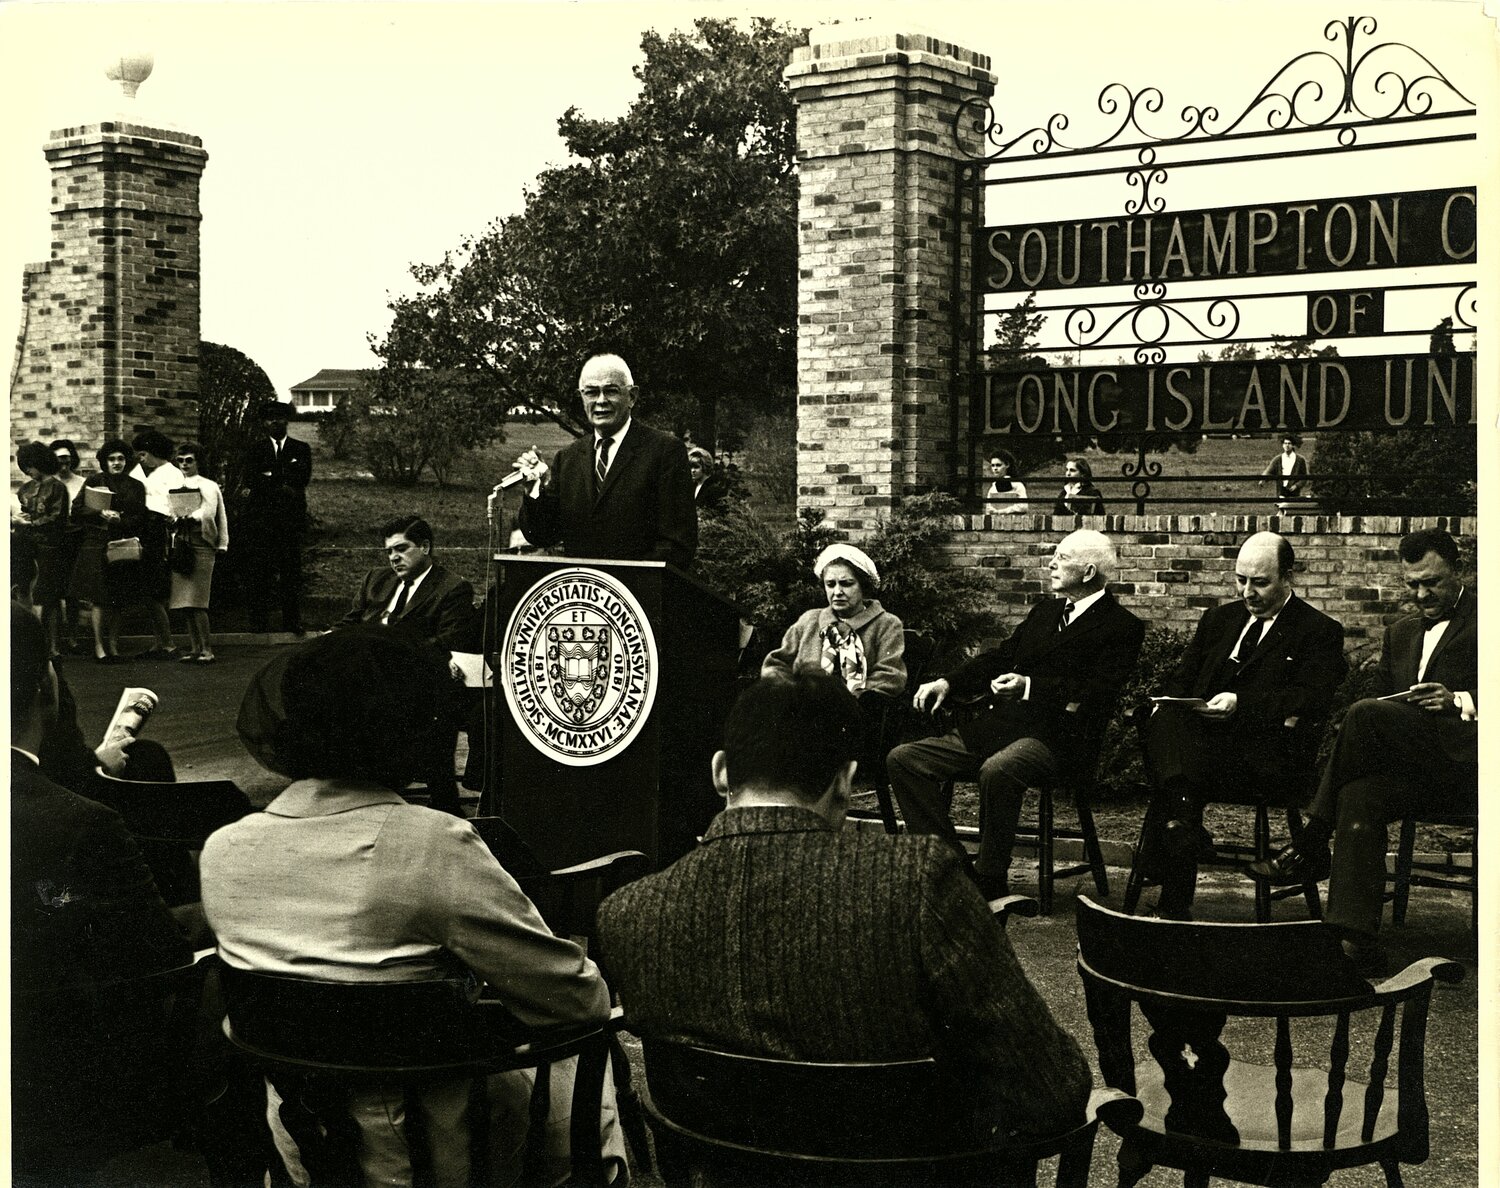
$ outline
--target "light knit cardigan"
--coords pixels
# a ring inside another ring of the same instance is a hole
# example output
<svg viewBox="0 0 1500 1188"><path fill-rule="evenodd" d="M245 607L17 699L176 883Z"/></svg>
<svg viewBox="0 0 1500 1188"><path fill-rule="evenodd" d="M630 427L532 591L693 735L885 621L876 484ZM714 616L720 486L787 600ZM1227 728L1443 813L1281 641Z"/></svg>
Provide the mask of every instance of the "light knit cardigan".
<svg viewBox="0 0 1500 1188"><path fill-rule="evenodd" d="M907 674L903 658L904 648L903 624L899 618L883 609L877 599L866 602L861 611L844 622L859 635L866 662L865 689L898 697L905 689ZM821 670L824 630L836 621L836 617L827 606L804 613L788 630L780 646L766 656L761 671L763 676L778 672L787 674L804 667Z"/></svg>

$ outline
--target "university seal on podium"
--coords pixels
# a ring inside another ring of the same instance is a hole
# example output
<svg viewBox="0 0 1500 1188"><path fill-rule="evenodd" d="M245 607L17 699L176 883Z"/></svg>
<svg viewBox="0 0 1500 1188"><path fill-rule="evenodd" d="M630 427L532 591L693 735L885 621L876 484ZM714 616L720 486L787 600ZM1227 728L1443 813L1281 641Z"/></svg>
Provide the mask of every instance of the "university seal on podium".
<svg viewBox="0 0 1500 1188"><path fill-rule="evenodd" d="M504 635L498 664L500 680L513 719L527 741L548 757L571 766L599 764L628 747L646 721L654 701L659 672L656 644L644 611L629 590L608 574L582 566L552 571L523 594L513 610Z"/></svg>

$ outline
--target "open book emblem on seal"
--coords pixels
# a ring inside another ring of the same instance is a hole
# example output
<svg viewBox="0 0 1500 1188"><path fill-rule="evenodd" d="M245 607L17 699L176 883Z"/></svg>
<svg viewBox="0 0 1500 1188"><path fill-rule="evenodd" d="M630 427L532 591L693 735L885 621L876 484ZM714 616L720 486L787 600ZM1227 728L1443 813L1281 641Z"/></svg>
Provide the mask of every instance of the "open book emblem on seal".
<svg viewBox="0 0 1500 1188"><path fill-rule="evenodd" d="M654 702L659 672L656 644L644 611L629 590L609 574L585 567L571 567L550 572L522 595L511 614L502 641L497 673L513 718L526 741L554 760L577 767L601 763L628 747L645 724Z"/></svg>

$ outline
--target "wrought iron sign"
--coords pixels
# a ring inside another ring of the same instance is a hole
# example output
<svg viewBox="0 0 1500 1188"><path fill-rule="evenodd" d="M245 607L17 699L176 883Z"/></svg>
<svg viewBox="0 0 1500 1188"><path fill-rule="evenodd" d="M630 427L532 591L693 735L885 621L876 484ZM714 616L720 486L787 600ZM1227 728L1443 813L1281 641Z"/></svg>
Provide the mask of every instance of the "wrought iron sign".
<svg viewBox="0 0 1500 1188"><path fill-rule="evenodd" d="M1077 139L1064 112L1011 136L985 101L970 99L955 116L953 131L961 156L954 198L966 217L973 270L968 295L975 332L954 346L955 361L966 352L970 403L970 472L982 434L1136 435L1140 456L1122 469L1128 478L1161 474L1144 453L1158 435L1191 432L1376 430L1476 420L1473 353L1169 363L1173 349L1271 342L1299 335L1348 343L1428 334L1432 325L1393 325L1392 316L1417 308L1412 302L1387 302L1389 293L1452 290L1452 325L1462 333L1476 325L1477 191L1472 185L1170 211L1163 193L1172 171L1473 140L1474 103L1426 55L1401 41L1376 41L1377 20L1361 16L1328 22L1321 33L1330 46L1298 54L1279 68L1237 115L1225 116L1213 105L1185 105L1173 129L1161 90L1109 83L1096 96L1107 126L1101 136ZM984 187L1060 183L1103 174L1124 180L1123 214L983 227ZM1084 364L1104 351L1130 353L1131 365L997 368L981 366L984 319L1004 312L983 299L1032 292L1062 297L1039 305L1052 340L1036 349L1043 356L1065 353ZM1278 335L1245 332L1255 302L1303 298ZM1083 304L1065 299L1076 290L1107 288L1128 293ZM1337 276L1356 273L1364 283L1340 288ZM1322 284L1293 288L1301 276Z"/></svg>

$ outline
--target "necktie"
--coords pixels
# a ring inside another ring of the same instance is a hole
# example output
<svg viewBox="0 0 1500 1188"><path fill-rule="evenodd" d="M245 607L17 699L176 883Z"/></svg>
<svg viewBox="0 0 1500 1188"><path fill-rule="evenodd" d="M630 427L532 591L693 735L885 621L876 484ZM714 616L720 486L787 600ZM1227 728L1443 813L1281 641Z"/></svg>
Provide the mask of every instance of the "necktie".
<svg viewBox="0 0 1500 1188"><path fill-rule="evenodd" d="M612 443L612 438L604 437L599 439L596 463L596 475L597 483L602 487L607 473L610 448Z"/></svg>
<svg viewBox="0 0 1500 1188"><path fill-rule="evenodd" d="M1075 608L1073 601L1065 601L1059 624L1059 632L1069 624L1071 616Z"/></svg>
<svg viewBox="0 0 1500 1188"><path fill-rule="evenodd" d="M273 439L273 449L275 457L279 462L279 459L282 447L282 441L277 439Z"/></svg>
<svg viewBox="0 0 1500 1188"><path fill-rule="evenodd" d="M387 622L396 620L402 613L407 602L410 589L410 583L402 579L394 604L386 617Z"/></svg>
<svg viewBox="0 0 1500 1188"><path fill-rule="evenodd" d="M1265 624L1253 615L1236 647L1233 658L1239 665L1244 665L1256 651L1265 634Z"/></svg>

